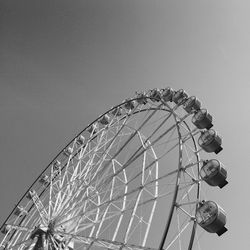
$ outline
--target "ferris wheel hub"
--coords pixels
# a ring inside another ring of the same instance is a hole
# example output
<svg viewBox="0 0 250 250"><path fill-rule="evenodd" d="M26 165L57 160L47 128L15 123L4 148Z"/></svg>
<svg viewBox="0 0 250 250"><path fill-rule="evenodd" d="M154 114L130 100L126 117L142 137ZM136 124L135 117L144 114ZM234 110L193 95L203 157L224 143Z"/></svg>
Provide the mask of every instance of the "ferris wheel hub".
<svg viewBox="0 0 250 250"><path fill-rule="evenodd" d="M33 231L30 236L31 240L32 239L37 236L40 237L43 235L45 235L47 239L48 236L52 236L54 235L55 221L51 221L47 224L49 225L45 225L41 224L35 227Z"/></svg>
<svg viewBox="0 0 250 250"><path fill-rule="evenodd" d="M47 235L47 228L41 225L37 227L35 227L35 228L32 233L31 232L30 238L33 239L36 237L42 237L42 235Z"/></svg>

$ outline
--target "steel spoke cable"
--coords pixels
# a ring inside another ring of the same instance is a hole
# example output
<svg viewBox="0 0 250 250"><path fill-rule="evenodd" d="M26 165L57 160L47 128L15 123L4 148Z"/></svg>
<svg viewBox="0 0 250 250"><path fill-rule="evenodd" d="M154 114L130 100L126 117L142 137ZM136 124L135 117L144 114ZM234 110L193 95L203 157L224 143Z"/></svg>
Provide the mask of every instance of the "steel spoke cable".
<svg viewBox="0 0 250 250"><path fill-rule="evenodd" d="M131 244L124 244L123 242L115 241L110 240L101 238L88 237L86 236L76 235L64 232L56 232L62 234L66 236L71 236L72 238L77 240L77 239L81 241L81 240L85 240L85 241L89 240L93 240L95 242L102 242L114 245L115 246L121 246L130 247L134 249L147 250L157 250L154 248L144 247L139 245Z"/></svg>
<svg viewBox="0 0 250 250"><path fill-rule="evenodd" d="M156 110L151 114L150 114L148 118L143 122L144 123L140 125L139 129L137 129L127 140L119 149L114 155L113 158L114 159L125 147L133 138L137 133L137 130L139 131L141 127L143 127L146 122L150 119L151 119L154 114L155 114L157 110ZM103 168L104 170L110 163L110 161L107 161L109 162L105 164ZM100 181L99 182L100 184L103 179L102 177ZM98 187L100 185L99 183ZM109 179L108 181L110 181Z"/></svg>
<svg viewBox="0 0 250 250"><path fill-rule="evenodd" d="M114 137L111 142L111 143L114 142L115 139L118 134L118 132L115 137L114 135ZM112 144L110 144L108 148L108 149L111 148ZM121 127L120 131L122 129ZM124 127L124 124L123 125Z"/></svg>
<svg viewBox="0 0 250 250"><path fill-rule="evenodd" d="M178 232L179 236L178 237L179 249L182 250L181 237L180 230L181 232L180 227L180 220L178 211L176 211L177 223L178 228Z"/></svg>
<svg viewBox="0 0 250 250"><path fill-rule="evenodd" d="M111 144L114 139L115 141L116 136L117 136L117 133L111 141ZM121 130L123 128L124 124L123 125L120 129ZM87 148L87 145L89 144L86 144L85 148ZM128 116L127 119L129 118ZM125 121L126 123L126 118Z"/></svg>
<svg viewBox="0 0 250 250"><path fill-rule="evenodd" d="M150 182L145 184L145 188L146 187L153 183L166 177L177 172L177 170L174 170L174 171L158 178L157 180L154 180ZM125 196L119 196L115 198L115 199L116 200ZM133 190L132 191L131 193L133 193L134 190L134 192L138 190L138 188ZM193 184L193 182L189 183L186 184L188 185ZM130 193L126 194L124 195L129 195ZM114 198L112 201L109 202L111 202L114 201Z"/></svg>
<svg viewBox="0 0 250 250"><path fill-rule="evenodd" d="M130 137L124 144L120 149L115 155L118 155L119 153L127 144L136 134L136 132L134 132ZM157 110L156 110L151 114L150 115L146 120L147 121L143 121L145 122L141 125L142 127L144 124L145 123L154 115ZM104 170L105 168L105 164L103 168ZM106 163L106 167L109 163L109 161L107 165ZM112 157L115 158L115 156Z"/></svg>
<svg viewBox="0 0 250 250"><path fill-rule="evenodd" d="M121 195L118 196L111 200L105 201L99 205L99 207L103 206L116 200L119 199L124 198L122 197L130 195L140 190L142 188L140 187L138 188L136 188L125 194ZM72 218L61 223L56 226L62 226L64 224L69 222L74 219L83 215L87 215L86 214L86 211L81 215L79 215L74 218ZM169 191L171 192L168 192L150 200L151 201L157 198L162 198L166 196L170 195L175 192L173 191ZM180 190L181 190L187 187L180 187L179 191ZM188 184L187 186L193 185L195 183L190 183L192 184ZM87 212L91 212L92 211L87 211ZM125 210L128 211L128 209ZM143 204L145 204L144 202Z"/></svg>
<svg viewBox="0 0 250 250"><path fill-rule="evenodd" d="M164 249L168 250L176 240L179 236L180 238L180 236L186 229L189 225L190 223L190 221L188 221L188 223L179 231L181 232L178 232L172 241L168 244L167 248Z"/></svg>
<svg viewBox="0 0 250 250"><path fill-rule="evenodd" d="M27 240L23 240L17 243L14 244L16 245L8 246L6 248L7 250L10 249L20 246L31 241L31 239L25 239Z"/></svg>

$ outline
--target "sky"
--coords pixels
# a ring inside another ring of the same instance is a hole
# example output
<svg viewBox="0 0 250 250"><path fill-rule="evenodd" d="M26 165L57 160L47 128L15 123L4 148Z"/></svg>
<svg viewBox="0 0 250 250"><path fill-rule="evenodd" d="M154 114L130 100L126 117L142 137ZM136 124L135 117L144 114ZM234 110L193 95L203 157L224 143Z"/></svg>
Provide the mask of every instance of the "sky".
<svg viewBox="0 0 250 250"><path fill-rule="evenodd" d="M134 95L135 91L145 90L170 86L175 89L183 88L190 94L198 97L213 116L216 129L223 138L223 150L218 157L227 167L229 184L223 190L215 189L211 190L211 199L215 200L226 210L228 219L227 226L229 231L221 237L214 235L206 234L207 245L201 249L226 250L248 249L250 245L247 213L250 205L249 192L250 158L248 141L250 137L250 113L249 103L250 81L250 19L249 15L250 3L246 0L125 0L45 0L41 1L35 0L1 0L0 5L0 132L0 202L1 206L0 223L4 220L27 188L64 145L88 124L111 107Z"/></svg>

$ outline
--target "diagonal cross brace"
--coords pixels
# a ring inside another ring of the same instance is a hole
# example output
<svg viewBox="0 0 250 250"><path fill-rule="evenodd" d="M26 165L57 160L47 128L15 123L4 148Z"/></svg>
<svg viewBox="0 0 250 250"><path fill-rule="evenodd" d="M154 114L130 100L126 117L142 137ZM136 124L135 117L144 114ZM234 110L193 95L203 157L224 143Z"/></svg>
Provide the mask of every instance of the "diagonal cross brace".
<svg viewBox="0 0 250 250"><path fill-rule="evenodd" d="M49 224L48 223L48 214L42 202L37 194L35 190L33 190L29 192L30 196L31 196L32 200L36 207L43 223L45 225Z"/></svg>

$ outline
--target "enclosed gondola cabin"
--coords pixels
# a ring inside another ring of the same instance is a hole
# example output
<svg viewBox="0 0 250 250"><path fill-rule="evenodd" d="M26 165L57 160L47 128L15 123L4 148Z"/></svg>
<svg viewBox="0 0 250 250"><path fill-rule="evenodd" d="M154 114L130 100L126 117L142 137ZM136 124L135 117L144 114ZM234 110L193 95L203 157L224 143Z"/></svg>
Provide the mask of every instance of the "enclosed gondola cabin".
<svg viewBox="0 0 250 250"><path fill-rule="evenodd" d="M203 150L207 152L213 152L217 154L224 148L221 147L222 141L222 140L220 136L218 135L217 134L214 130L210 129L211 130L203 131L201 134L201 135L198 140L198 143Z"/></svg>
<svg viewBox="0 0 250 250"><path fill-rule="evenodd" d="M1 228L1 232L4 234L7 234L11 228L11 226L6 224Z"/></svg>
<svg viewBox="0 0 250 250"><path fill-rule="evenodd" d="M173 102L179 105L180 105L184 102L185 102L188 97L188 94L182 89L179 90L175 92L174 92L172 100L173 100Z"/></svg>
<svg viewBox="0 0 250 250"><path fill-rule="evenodd" d="M227 179L226 181L227 176L227 172L225 168L222 167L220 162L218 160L214 159L207 161L204 162L202 167L200 171L200 175L201 177L205 182L211 186L217 186L221 188L228 184Z"/></svg>
<svg viewBox="0 0 250 250"><path fill-rule="evenodd" d="M49 182L50 180L48 175L43 175L39 181L41 184L45 185L49 184Z"/></svg>
<svg viewBox="0 0 250 250"><path fill-rule="evenodd" d="M97 125L95 124L93 124L86 130L92 135L96 134L97 130Z"/></svg>
<svg viewBox="0 0 250 250"><path fill-rule="evenodd" d="M26 197L31 200L32 198L36 193L36 191L34 190L29 190L28 195L27 193Z"/></svg>
<svg viewBox="0 0 250 250"><path fill-rule="evenodd" d="M113 108L110 112L111 115L116 116L121 116L122 115L122 111L121 107L115 107L117 108Z"/></svg>
<svg viewBox="0 0 250 250"><path fill-rule="evenodd" d="M201 109L196 112L192 118L192 122L197 128L202 129L209 129L213 126L212 121L212 117L208 112L206 109Z"/></svg>
<svg viewBox="0 0 250 250"><path fill-rule="evenodd" d="M173 96L174 92L172 88L168 87L166 88L161 90L161 95L164 102L172 101Z"/></svg>
<svg viewBox="0 0 250 250"><path fill-rule="evenodd" d="M14 215L18 216L22 213L26 213L26 212L22 206L17 206L14 211Z"/></svg>
<svg viewBox="0 0 250 250"><path fill-rule="evenodd" d="M64 148L63 154L67 157L69 157L73 152L73 148L69 147L65 149Z"/></svg>
<svg viewBox="0 0 250 250"><path fill-rule="evenodd" d="M134 109L134 104L133 100L128 99L124 101L125 103L124 104L124 108L129 111L133 109Z"/></svg>
<svg viewBox="0 0 250 250"><path fill-rule="evenodd" d="M145 95L142 93L137 93L136 99L137 98L136 100L138 104L146 105L145 104L147 103L147 99Z"/></svg>
<svg viewBox="0 0 250 250"><path fill-rule="evenodd" d="M27 212L23 206L19 205L15 208L14 213L14 215L18 216L21 215L21 216L25 214L27 214Z"/></svg>
<svg viewBox="0 0 250 250"><path fill-rule="evenodd" d="M154 102L156 101L157 102L161 101L161 94L159 89L154 89L150 90L150 91L148 95L150 99Z"/></svg>
<svg viewBox="0 0 250 250"><path fill-rule="evenodd" d="M196 220L197 222L202 228L211 233L215 233L219 236L220 236L228 230L225 226L226 222L226 215L222 208L219 207L215 202L211 201L203 201L205 202L201 203L196 213Z"/></svg>
<svg viewBox="0 0 250 250"><path fill-rule="evenodd" d="M188 98L183 105L183 109L188 113L197 112L199 109L200 111L201 106L201 102L194 96L192 96Z"/></svg>
<svg viewBox="0 0 250 250"><path fill-rule="evenodd" d="M109 123L110 117L106 114L99 119L99 123L103 125L107 125Z"/></svg>
<svg viewBox="0 0 250 250"><path fill-rule="evenodd" d="M56 160L53 164L53 168L54 170L58 170L59 169L61 164L59 160Z"/></svg>
<svg viewBox="0 0 250 250"><path fill-rule="evenodd" d="M84 144L85 138L83 135L80 135L77 139L77 141L76 139L77 144L82 145Z"/></svg>

